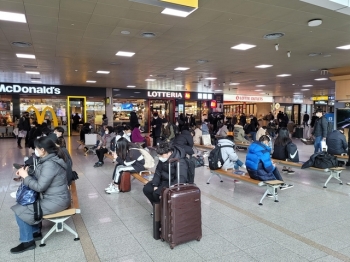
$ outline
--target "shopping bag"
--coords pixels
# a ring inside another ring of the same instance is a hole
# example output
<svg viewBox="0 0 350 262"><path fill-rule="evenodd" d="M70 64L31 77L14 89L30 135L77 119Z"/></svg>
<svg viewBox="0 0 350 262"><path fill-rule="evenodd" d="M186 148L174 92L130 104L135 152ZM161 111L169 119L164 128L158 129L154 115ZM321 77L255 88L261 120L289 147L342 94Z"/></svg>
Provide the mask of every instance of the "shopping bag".
<svg viewBox="0 0 350 262"><path fill-rule="evenodd" d="M27 131L22 130L18 132L18 137L20 137L25 138L27 133Z"/></svg>
<svg viewBox="0 0 350 262"><path fill-rule="evenodd" d="M205 145L212 145L211 142L211 136L209 135L202 135L202 144Z"/></svg>
<svg viewBox="0 0 350 262"><path fill-rule="evenodd" d="M327 147L326 141L323 140L320 142L321 146L321 150L323 151L327 151L328 149L328 145Z"/></svg>

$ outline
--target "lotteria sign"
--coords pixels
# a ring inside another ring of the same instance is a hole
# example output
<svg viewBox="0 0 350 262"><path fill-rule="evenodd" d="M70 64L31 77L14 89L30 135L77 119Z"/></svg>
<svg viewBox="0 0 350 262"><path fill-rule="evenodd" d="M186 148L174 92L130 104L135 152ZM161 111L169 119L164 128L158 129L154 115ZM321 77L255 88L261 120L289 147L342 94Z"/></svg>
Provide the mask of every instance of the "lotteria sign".
<svg viewBox="0 0 350 262"><path fill-rule="evenodd" d="M11 85L5 84L1 84L0 87L0 93L18 93L37 94L54 94L56 95L61 94L61 89L57 87L52 86L48 87L44 86L35 86L17 85L15 84Z"/></svg>
<svg viewBox="0 0 350 262"><path fill-rule="evenodd" d="M148 97L153 98L183 98L183 96L181 92L170 92L154 91L148 91L147 94Z"/></svg>

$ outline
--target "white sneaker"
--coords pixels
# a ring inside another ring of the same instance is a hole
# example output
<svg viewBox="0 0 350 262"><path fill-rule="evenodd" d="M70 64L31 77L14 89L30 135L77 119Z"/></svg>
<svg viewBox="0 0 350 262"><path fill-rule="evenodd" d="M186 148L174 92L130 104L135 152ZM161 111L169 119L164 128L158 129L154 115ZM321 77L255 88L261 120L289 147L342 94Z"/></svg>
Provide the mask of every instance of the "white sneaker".
<svg viewBox="0 0 350 262"><path fill-rule="evenodd" d="M119 188L113 185L112 188L106 191L107 194L119 193L121 191L118 189Z"/></svg>
<svg viewBox="0 0 350 262"><path fill-rule="evenodd" d="M241 168L246 169L246 165L244 163L241 167Z"/></svg>
<svg viewBox="0 0 350 262"><path fill-rule="evenodd" d="M111 189L112 189L113 185L113 182L109 184L107 188L105 188L105 191L107 191Z"/></svg>
<svg viewBox="0 0 350 262"><path fill-rule="evenodd" d="M11 197L16 199L16 197L17 191L13 192L10 194Z"/></svg>

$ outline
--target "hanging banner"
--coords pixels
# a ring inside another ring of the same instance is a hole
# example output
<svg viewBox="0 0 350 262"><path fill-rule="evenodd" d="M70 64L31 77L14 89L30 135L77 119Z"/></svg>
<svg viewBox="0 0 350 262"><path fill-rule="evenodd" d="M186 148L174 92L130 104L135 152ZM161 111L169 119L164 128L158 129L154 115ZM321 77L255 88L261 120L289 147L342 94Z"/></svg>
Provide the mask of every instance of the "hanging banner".
<svg viewBox="0 0 350 262"><path fill-rule="evenodd" d="M232 95L224 94L224 101L226 102L230 101L230 102L234 101L235 102L253 102L251 103L257 102L261 102L272 103L273 101L273 97L255 96L237 95Z"/></svg>

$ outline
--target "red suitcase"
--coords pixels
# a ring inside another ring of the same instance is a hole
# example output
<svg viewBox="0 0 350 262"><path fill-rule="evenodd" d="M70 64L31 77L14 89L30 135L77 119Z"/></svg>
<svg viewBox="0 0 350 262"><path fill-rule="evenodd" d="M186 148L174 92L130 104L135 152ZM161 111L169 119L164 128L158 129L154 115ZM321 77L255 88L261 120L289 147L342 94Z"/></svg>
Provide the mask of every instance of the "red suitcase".
<svg viewBox="0 0 350 262"><path fill-rule="evenodd" d="M125 171L121 173L119 179L119 188L120 192L127 192L131 191L131 177L130 172Z"/></svg>
<svg viewBox="0 0 350 262"><path fill-rule="evenodd" d="M200 190L196 185L183 184L175 185L170 187L170 166L172 162L177 162L177 171L178 181L180 181L180 172L178 159L171 159L169 162L169 188L165 188L162 193L160 205L161 223L161 240L168 242L172 250L176 245L193 240L199 241L202 237L201 216L201 195Z"/></svg>

